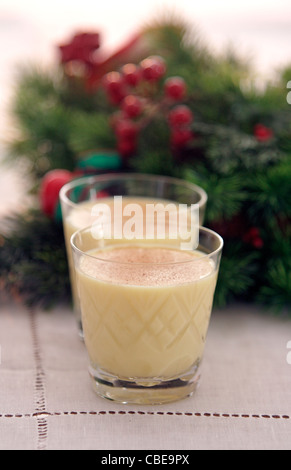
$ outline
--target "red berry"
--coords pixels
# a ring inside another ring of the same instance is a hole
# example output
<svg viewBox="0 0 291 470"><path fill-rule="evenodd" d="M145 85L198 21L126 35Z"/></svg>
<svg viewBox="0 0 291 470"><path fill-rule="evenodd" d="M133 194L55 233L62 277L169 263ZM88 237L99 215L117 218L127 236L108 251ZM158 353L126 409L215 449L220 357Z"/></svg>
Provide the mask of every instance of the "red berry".
<svg viewBox="0 0 291 470"><path fill-rule="evenodd" d="M123 83L123 79L122 75L118 72L114 71L108 73L104 76L103 83L106 90L110 92L120 90L121 87L122 89Z"/></svg>
<svg viewBox="0 0 291 470"><path fill-rule="evenodd" d="M188 106L184 105L178 105L173 108L169 113L169 123L171 127L175 127L187 124L190 124L193 120L193 116L192 112Z"/></svg>
<svg viewBox="0 0 291 470"><path fill-rule="evenodd" d="M40 200L41 208L44 213L50 217L54 215L55 210L59 200L59 192L62 186L72 179L73 177L72 173L67 170L59 169L55 169L57 170L52 170L46 173L41 182L40 189Z"/></svg>
<svg viewBox="0 0 291 470"><path fill-rule="evenodd" d="M170 98L176 100L180 100L184 98L186 94L186 84L183 78L179 77L169 77L165 82L164 87L165 95Z"/></svg>
<svg viewBox="0 0 291 470"><path fill-rule="evenodd" d="M267 127L262 124L257 124L254 129L254 134L257 139L257 140L261 141L261 142L270 140L273 136L273 130Z"/></svg>
<svg viewBox="0 0 291 470"><path fill-rule="evenodd" d="M181 128L177 128L172 130L171 137L171 142L173 146L177 147L181 147L185 145L191 140L193 136L192 132L189 128L185 127L186 128L182 127Z"/></svg>
<svg viewBox="0 0 291 470"><path fill-rule="evenodd" d="M122 111L129 117L132 118L136 117L140 114L142 109L142 105L141 100L137 97L133 95L127 95L123 100L121 106Z"/></svg>
<svg viewBox="0 0 291 470"><path fill-rule="evenodd" d="M164 75L166 71L166 67L165 62L160 56L149 56L149 57L143 60L140 64L143 78L148 81L156 81L160 79Z"/></svg>
<svg viewBox="0 0 291 470"><path fill-rule="evenodd" d="M263 247L264 244L262 238L258 236L256 237L252 240L252 244L255 248L259 249Z"/></svg>
<svg viewBox="0 0 291 470"><path fill-rule="evenodd" d="M249 243L256 248L261 248L263 245L263 241L260 235L260 230L256 227L251 227L245 234L243 237L243 241L244 241L247 243Z"/></svg>
<svg viewBox="0 0 291 470"><path fill-rule="evenodd" d="M256 227L251 227L248 232L248 234L250 238L251 239L259 237L260 233L258 228Z"/></svg>
<svg viewBox="0 0 291 470"><path fill-rule="evenodd" d="M137 135L138 129L136 124L132 121L128 119L124 119L117 122L115 127L115 131L118 138L122 140L126 140L135 139Z"/></svg>
<svg viewBox="0 0 291 470"><path fill-rule="evenodd" d="M97 192L96 197L97 198L105 198L110 197L110 194L106 191L101 190Z"/></svg>
<svg viewBox="0 0 291 470"><path fill-rule="evenodd" d="M126 64L122 67L121 72L123 75L125 83L129 85L130 86L135 86L138 84L141 79L141 72L140 68L136 65L131 63L127 63L129 64Z"/></svg>
<svg viewBox="0 0 291 470"><path fill-rule="evenodd" d="M108 97L112 104L119 104L122 100L126 94L125 84L121 73L114 71L106 74L103 81L104 86L107 92Z"/></svg>
<svg viewBox="0 0 291 470"><path fill-rule="evenodd" d="M135 139L130 140L124 139L120 139L117 144L117 148L120 154L124 157L130 156L131 155L135 152L136 148L136 143Z"/></svg>

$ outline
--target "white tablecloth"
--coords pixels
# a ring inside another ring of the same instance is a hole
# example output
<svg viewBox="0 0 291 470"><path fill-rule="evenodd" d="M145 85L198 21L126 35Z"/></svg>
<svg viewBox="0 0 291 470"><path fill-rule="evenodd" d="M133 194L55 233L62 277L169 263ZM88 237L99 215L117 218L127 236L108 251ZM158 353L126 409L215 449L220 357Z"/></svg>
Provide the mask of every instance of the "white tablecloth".
<svg viewBox="0 0 291 470"><path fill-rule="evenodd" d="M0 340L1 352L0 375L0 449L48 450L59 449L137 450L264 449L291 449L291 367L288 343L291 339L291 318L276 316L248 306L232 306L222 311L214 311L207 339L200 387L194 396L178 402L161 406L141 406L119 405L96 396L92 389L87 369L87 356L84 344L79 338L75 318L68 308L59 307L50 312L28 310L20 303L9 302L0 305Z"/></svg>

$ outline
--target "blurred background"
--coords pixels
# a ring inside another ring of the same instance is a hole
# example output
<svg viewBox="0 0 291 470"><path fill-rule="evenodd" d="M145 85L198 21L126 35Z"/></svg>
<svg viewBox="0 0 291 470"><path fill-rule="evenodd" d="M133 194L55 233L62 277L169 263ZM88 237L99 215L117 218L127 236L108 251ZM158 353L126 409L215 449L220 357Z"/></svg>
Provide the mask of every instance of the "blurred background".
<svg viewBox="0 0 291 470"><path fill-rule="evenodd" d="M104 2L89 0L74 2L67 0L51 0L45 3L34 0L0 0L0 49L1 53L0 86L0 158L4 151L2 142L13 132L13 125L9 117L9 108L18 65L31 63L48 64L56 60L56 45L65 41L77 30L96 30L100 32L103 50L113 50L142 26L168 12L185 18L206 43L217 52L222 51L230 45L243 57L249 58L260 80L269 80L276 69L291 60L291 7L290 0L239 0L235 2L226 0L205 0L201 3L190 0L174 0L135 2L131 0L115 1L108 0ZM11 191L11 186L18 188L24 183L18 181L16 169L0 169L0 215L7 210L7 205L17 205L20 201L19 190Z"/></svg>
<svg viewBox="0 0 291 470"><path fill-rule="evenodd" d="M185 18L209 45L216 51L223 50L231 44L241 55L250 58L258 72L266 78L270 78L274 69L291 60L291 7L290 0L238 0L234 2L227 0L205 0L201 3L190 0L148 0L144 2L135 2L131 0L98 2L91 0L83 0L79 3L66 0L52 0L44 4L36 0L0 0L0 44L1 58L0 81L1 113L1 131L7 119L4 112L5 107L9 105L9 95L13 86L13 78L17 64L29 61L46 64L55 59L56 55L55 45L64 41L77 30L97 30L101 33L102 48L113 49L142 26L167 12Z"/></svg>

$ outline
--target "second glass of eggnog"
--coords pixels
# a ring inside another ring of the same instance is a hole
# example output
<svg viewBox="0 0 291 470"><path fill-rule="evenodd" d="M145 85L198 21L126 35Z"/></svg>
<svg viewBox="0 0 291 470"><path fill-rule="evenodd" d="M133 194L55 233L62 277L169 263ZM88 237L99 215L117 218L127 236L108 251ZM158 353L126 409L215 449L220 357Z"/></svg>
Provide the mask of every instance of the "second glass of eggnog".
<svg viewBox="0 0 291 470"><path fill-rule="evenodd" d="M101 175L84 177L74 180L63 186L60 193L64 232L68 260L74 310L78 323L80 335L83 336L80 306L76 286L74 269L70 242L70 238L76 231L89 225L100 215L96 209L96 204L105 204L111 209L117 198L121 198L119 211L123 211L126 205L136 202L142 207L150 201L161 203L173 202L177 204L186 204L189 208L193 204L197 204L199 211L199 222L202 226L207 199L207 195L203 189L196 185L177 178L155 175L151 175L132 173L111 173Z"/></svg>
<svg viewBox="0 0 291 470"><path fill-rule="evenodd" d="M91 226L75 233L71 240L76 273L77 287L81 307L84 338L90 361L89 371L97 395L122 403L159 404L177 400L193 394L199 382L201 364L212 307L223 243L222 237L207 228L199 227L199 244L183 250L177 243L170 244L164 240L131 240L113 244L105 237L96 237L96 233Z"/></svg>

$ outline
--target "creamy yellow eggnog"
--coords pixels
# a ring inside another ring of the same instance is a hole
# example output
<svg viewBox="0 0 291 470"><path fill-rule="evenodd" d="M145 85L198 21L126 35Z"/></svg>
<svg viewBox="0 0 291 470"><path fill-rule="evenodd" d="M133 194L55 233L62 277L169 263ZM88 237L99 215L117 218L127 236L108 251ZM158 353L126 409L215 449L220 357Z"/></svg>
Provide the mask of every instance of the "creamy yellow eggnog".
<svg viewBox="0 0 291 470"><path fill-rule="evenodd" d="M209 257L198 251L190 252L166 245L155 246L151 244L124 244L113 246L81 256L76 271L78 288L81 304L83 329L86 346L92 365L119 377L131 378L175 377L188 370L201 360L210 317L217 276L217 271Z"/></svg>

